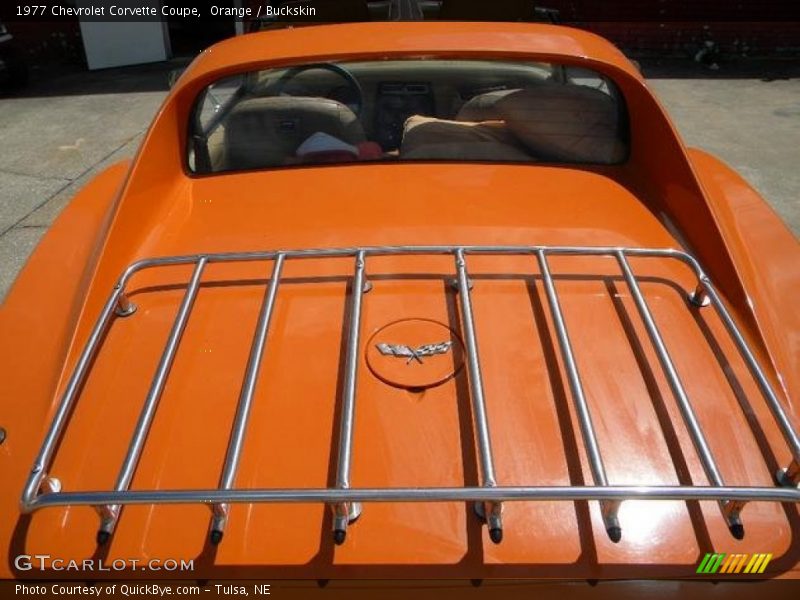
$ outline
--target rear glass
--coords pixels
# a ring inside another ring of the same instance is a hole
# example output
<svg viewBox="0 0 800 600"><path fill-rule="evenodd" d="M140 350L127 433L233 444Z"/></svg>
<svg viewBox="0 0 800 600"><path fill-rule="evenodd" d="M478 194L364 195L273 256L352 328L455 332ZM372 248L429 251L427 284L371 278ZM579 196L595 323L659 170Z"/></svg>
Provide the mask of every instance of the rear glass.
<svg viewBox="0 0 800 600"><path fill-rule="evenodd" d="M318 164L341 164L365 161L453 161L616 164L625 160L628 151L626 114L621 96L611 80L590 70L543 63L473 60L405 59L311 64L252 72L218 81L201 93L191 123L188 163L193 172L207 173Z"/></svg>

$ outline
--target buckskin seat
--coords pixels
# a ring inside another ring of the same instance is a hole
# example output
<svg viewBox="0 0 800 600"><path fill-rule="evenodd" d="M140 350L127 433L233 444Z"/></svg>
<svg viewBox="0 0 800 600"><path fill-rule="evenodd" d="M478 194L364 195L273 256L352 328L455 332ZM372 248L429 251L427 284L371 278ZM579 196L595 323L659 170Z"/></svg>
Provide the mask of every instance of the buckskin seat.
<svg viewBox="0 0 800 600"><path fill-rule="evenodd" d="M226 121L224 148L224 160L226 169L243 169L282 165L293 159L298 146L315 132L324 132L355 146L366 139L362 126L353 111L338 101L316 97L276 96L248 99L241 102L231 110Z"/></svg>
<svg viewBox="0 0 800 600"><path fill-rule="evenodd" d="M414 115L405 122L400 152L400 159L463 160L531 161L532 158L502 122L470 122L446 120Z"/></svg>
<svg viewBox="0 0 800 600"><path fill-rule="evenodd" d="M554 161L600 163L606 164L619 162L625 158L626 146L621 134L621 117L617 101L605 92L581 85L546 82L538 85L522 89L494 91L476 96L462 106L455 118L460 121L476 121L499 120L504 122L509 132L537 158Z"/></svg>
<svg viewBox="0 0 800 600"><path fill-rule="evenodd" d="M495 104L498 115L502 118L511 133L516 137L536 156L544 160L612 164L625 159L626 145L621 135L621 123L619 105L612 97L603 91L580 85L548 83L540 86L523 89L500 97Z"/></svg>

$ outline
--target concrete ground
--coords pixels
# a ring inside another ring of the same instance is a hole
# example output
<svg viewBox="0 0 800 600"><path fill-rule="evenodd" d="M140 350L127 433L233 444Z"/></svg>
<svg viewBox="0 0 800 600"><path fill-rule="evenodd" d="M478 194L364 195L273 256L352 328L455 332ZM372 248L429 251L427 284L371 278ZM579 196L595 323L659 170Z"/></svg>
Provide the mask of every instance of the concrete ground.
<svg viewBox="0 0 800 600"><path fill-rule="evenodd" d="M102 71L97 73L77 72L38 77L27 89L0 99L0 288L0 302L50 224L78 190L100 170L123 157L132 156L167 91L167 74L176 63ZM666 63L662 61L643 61L642 70L677 125L687 144L711 151L730 164L763 194L796 234L800 236L800 63L724 64L717 72L693 63Z"/></svg>
<svg viewBox="0 0 800 600"><path fill-rule="evenodd" d="M756 61L736 64L722 64L719 70L713 71L691 62L643 62L643 70L651 87L667 110L686 144L704 149L721 158L758 190L796 234L800 237L800 60L762 64Z"/></svg>
<svg viewBox="0 0 800 600"><path fill-rule="evenodd" d="M27 88L0 98L0 302L4 297L19 271L45 232L72 197L97 173L114 162L134 154L144 133L168 90L167 80L168 64L90 73L86 72L40 75Z"/></svg>

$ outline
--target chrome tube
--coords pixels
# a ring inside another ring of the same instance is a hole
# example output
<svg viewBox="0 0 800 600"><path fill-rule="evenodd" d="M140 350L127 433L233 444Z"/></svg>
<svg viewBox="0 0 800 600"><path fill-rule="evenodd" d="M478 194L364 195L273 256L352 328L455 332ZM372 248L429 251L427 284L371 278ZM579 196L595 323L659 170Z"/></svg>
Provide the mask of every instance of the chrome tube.
<svg viewBox="0 0 800 600"><path fill-rule="evenodd" d="M395 246L376 246L333 248L322 248L270 251L236 252L168 256L144 259L138 261L130 265L123 276L124 281L139 270L160 266L196 263L202 255L209 262L230 262L272 260L279 254L284 254L287 259L353 257L362 252L367 256L404 255L451 255L457 248L469 254L495 255L530 254L544 248L550 255L581 255L590 256L613 255L621 249L629 256L654 257L666 257L680 260L697 271L697 264L692 257L684 252L667 248L660 249L646 248L624 248L613 246L584 247L576 246L477 245L454 246L438 245L399 245Z"/></svg>
<svg viewBox="0 0 800 600"><path fill-rule="evenodd" d="M346 353L345 376L343 391L343 400L340 424L337 465L336 489L346 489L350 487L350 473L352 458L352 447L355 405L359 357L359 348L363 294L365 290L365 253L362 249L356 254L354 274L351 293L350 321ZM342 502L333 506L333 533L335 544L344 543L348 524L359 516L361 508L357 503Z"/></svg>
<svg viewBox="0 0 800 600"><path fill-rule="evenodd" d="M108 504L129 505L156 504L201 504L210 505L224 503L329 503L382 502L452 502L563 501L693 500L702 501L762 501L786 503L800 503L800 490L779 487L651 486L500 486L494 487L394 488L359 488L234 489L230 490L208 489L182 490L133 490L113 492L65 492L37 496L28 512L48 507Z"/></svg>
<svg viewBox="0 0 800 600"><path fill-rule="evenodd" d="M782 405L765 375L714 287L706 277L702 276L699 281L708 295L723 323L731 336L757 384L790 450L793 460L789 466L777 475L779 482L784 485L797 486L800 481L800 439Z"/></svg>
<svg viewBox="0 0 800 600"><path fill-rule="evenodd" d="M724 486L724 482L676 369L644 297L631 269L623 250L618 250L616 256L619 265L655 350L682 415L706 475L714 486ZM732 534L739 540L744 536L743 526L739 517L740 506L736 511L729 511L724 504L721 508Z"/></svg>
<svg viewBox="0 0 800 600"><path fill-rule="evenodd" d="M201 257L198 261L180 306L168 338L137 423L114 489L119 492L128 489L137 465L159 401L175 356L182 335L198 291L200 279L207 261L205 257ZM102 517L100 528L97 535L97 544L103 544L108 540L116 525L120 509L119 505L105 506L101 513Z"/></svg>
<svg viewBox="0 0 800 600"><path fill-rule="evenodd" d="M34 463L22 494L21 505L23 512L31 505L39 491L42 482L46 475L56 447L65 427L73 405L79 391L82 387L100 341L113 315L124 289L122 283L118 283L114 288L93 328L58 404L56 410Z"/></svg>
<svg viewBox="0 0 800 600"><path fill-rule="evenodd" d="M559 299L549 267L544 249L538 249L537 256L543 280L551 315L557 336L562 357L580 426L582 436L592 472L594 483L599 486L607 486L608 482L593 423L565 322ZM618 518L618 505L608 503L600 507L607 533L612 541L617 542L621 540L621 530Z"/></svg>
<svg viewBox="0 0 800 600"><path fill-rule="evenodd" d="M483 487L493 487L497 486L493 457L492 447L485 402L484 390L471 300L470 283L463 249L459 248L455 250L455 262L460 306L464 332L464 340L469 374L470 394L477 439L477 444ZM488 503L478 507L476 512L486 520L492 542L499 543L502 539L502 506L498 503Z"/></svg>
<svg viewBox="0 0 800 600"><path fill-rule="evenodd" d="M274 262L270 282L265 291L253 339L235 416L219 487L225 490L232 488L238 468L256 385L258 378L275 303L284 261L284 255L278 254ZM209 536L212 544L218 544L222 539L227 519L228 509L227 505L215 505L211 528Z"/></svg>

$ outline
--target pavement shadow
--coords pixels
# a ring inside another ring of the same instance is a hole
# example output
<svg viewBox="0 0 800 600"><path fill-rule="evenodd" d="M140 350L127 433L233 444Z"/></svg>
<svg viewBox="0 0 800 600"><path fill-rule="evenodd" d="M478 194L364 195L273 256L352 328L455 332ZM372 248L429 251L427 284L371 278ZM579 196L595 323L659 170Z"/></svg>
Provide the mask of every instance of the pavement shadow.
<svg viewBox="0 0 800 600"><path fill-rule="evenodd" d="M656 57L640 57L631 56L638 64L646 79L754 79L764 81L786 80L800 78L800 61L797 57L773 58L720 57L716 69L688 58Z"/></svg>
<svg viewBox="0 0 800 600"><path fill-rule="evenodd" d="M185 68L191 61L192 57L182 57L166 61L142 65L89 71L79 66L46 66L33 69L30 83L24 87L14 88L0 87L0 98L56 97L78 95L93 95L169 91L169 75L172 70Z"/></svg>

